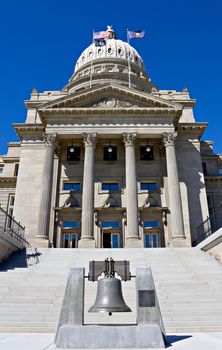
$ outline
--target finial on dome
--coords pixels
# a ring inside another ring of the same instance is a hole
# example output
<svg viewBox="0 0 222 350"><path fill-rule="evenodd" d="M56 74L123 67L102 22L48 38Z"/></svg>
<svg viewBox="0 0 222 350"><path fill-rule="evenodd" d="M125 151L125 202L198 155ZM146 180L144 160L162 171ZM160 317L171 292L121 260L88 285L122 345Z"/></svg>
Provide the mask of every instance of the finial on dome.
<svg viewBox="0 0 222 350"><path fill-rule="evenodd" d="M116 34L112 27L112 25L107 25L107 30L105 31L109 33L109 39L116 39Z"/></svg>

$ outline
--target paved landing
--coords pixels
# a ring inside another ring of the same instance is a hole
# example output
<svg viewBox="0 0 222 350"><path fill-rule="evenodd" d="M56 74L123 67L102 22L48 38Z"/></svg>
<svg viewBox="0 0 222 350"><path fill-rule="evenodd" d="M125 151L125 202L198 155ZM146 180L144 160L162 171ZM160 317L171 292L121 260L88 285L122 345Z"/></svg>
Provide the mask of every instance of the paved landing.
<svg viewBox="0 0 222 350"><path fill-rule="evenodd" d="M11 333L0 333L0 349L3 350L57 350L53 343L54 339L54 334L52 333ZM167 339L169 344L167 348L173 350L222 350L222 332L219 333L213 333L175 334L168 334Z"/></svg>

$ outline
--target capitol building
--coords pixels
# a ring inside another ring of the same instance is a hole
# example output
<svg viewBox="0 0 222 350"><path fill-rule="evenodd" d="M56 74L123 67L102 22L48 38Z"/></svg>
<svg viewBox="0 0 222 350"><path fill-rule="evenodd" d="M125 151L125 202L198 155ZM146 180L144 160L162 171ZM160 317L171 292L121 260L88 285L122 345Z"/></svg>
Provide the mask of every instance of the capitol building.
<svg viewBox="0 0 222 350"><path fill-rule="evenodd" d="M109 37L103 46L93 43L82 52L76 63L73 74L67 84L61 90L39 92L33 89L30 99L25 101L27 109L27 116L25 122L12 124L20 142L9 142L7 155L0 156L0 202L3 209L25 228L26 239L32 247L77 248L125 248L190 247L198 241L198 230L210 217L212 226L216 221L218 227L222 227L222 217L217 210L222 204L222 156L214 153L211 141L202 141L202 136L207 126L206 122L196 122L193 110L196 100L191 98L186 87L182 91L170 90L162 90L154 84L145 69L143 59L131 45L117 38L112 28L108 27Z"/></svg>

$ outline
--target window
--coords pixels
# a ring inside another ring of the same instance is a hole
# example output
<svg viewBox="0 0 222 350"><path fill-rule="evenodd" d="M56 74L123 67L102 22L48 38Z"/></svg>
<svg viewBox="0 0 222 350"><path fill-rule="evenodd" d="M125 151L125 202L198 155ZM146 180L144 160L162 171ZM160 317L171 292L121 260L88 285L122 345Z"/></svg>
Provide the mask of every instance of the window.
<svg viewBox="0 0 222 350"><path fill-rule="evenodd" d="M63 190L69 190L80 191L81 188L80 183L76 183L66 182L63 184Z"/></svg>
<svg viewBox="0 0 222 350"><path fill-rule="evenodd" d="M3 172L3 167L1 167L0 170L0 176L2 176Z"/></svg>
<svg viewBox="0 0 222 350"><path fill-rule="evenodd" d="M153 146L149 145L145 145L147 146L140 146L140 160L153 160L154 158L153 150Z"/></svg>
<svg viewBox="0 0 222 350"><path fill-rule="evenodd" d="M19 164L15 164L14 175L16 178L18 176Z"/></svg>
<svg viewBox="0 0 222 350"><path fill-rule="evenodd" d="M207 169L206 162L202 162L203 173L205 177L206 175L207 177Z"/></svg>
<svg viewBox="0 0 222 350"><path fill-rule="evenodd" d="M9 216L7 219L6 226L7 228L11 228L12 224L13 213L14 207L15 195L10 194L8 200L8 211L7 209Z"/></svg>
<svg viewBox="0 0 222 350"><path fill-rule="evenodd" d="M222 168L218 168L218 174L221 175L222 175Z"/></svg>
<svg viewBox="0 0 222 350"><path fill-rule="evenodd" d="M148 190L151 191L149 190L153 191L157 190L157 183L155 182L140 182L140 190L145 190L143 191L147 190L146 191Z"/></svg>
<svg viewBox="0 0 222 350"><path fill-rule="evenodd" d="M119 183L110 183L106 182L108 183L102 183L102 190L105 191L119 191Z"/></svg>
<svg viewBox="0 0 222 350"><path fill-rule="evenodd" d="M104 146L103 149L103 159L106 160L117 160L117 147L115 146L108 145L110 146Z"/></svg>
<svg viewBox="0 0 222 350"><path fill-rule="evenodd" d="M144 242L145 249L146 248L157 248L159 245L158 233L157 232L155 233L145 233Z"/></svg>
<svg viewBox="0 0 222 350"><path fill-rule="evenodd" d="M79 161L80 159L80 152L81 148L76 146L72 146L74 145L67 147L67 160L70 161Z"/></svg>

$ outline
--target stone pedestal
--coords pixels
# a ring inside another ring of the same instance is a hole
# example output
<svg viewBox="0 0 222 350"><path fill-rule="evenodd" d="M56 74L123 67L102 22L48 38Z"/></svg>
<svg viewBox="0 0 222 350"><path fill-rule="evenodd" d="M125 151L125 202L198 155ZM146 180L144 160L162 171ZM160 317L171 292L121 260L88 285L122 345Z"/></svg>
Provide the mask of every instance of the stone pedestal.
<svg viewBox="0 0 222 350"><path fill-rule="evenodd" d="M94 229L94 151L96 138L96 134L90 134L83 134L84 140L85 150L84 165L83 184L82 207L82 219L81 234L81 238L78 244L78 248L95 248Z"/></svg>
<svg viewBox="0 0 222 350"><path fill-rule="evenodd" d="M163 133L163 140L166 150L167 175L168 183L169 205L171 220L172 240L173 246L184 246L185 242L185 238L183 216L181 196L180 186L178 176L175 148L174 139L174 133Z"/></svg>
<svg viewBox="0 0 222 350"><path fill-rule="evenodd" d="M136 136L135 134L128 133L124 133L123 138L125 146L125 157L126 161L125 165L126 177L126 206L127 226L126 239L125 248L133 248L142 247L142 241L139 236L138 211L138 206L137 185L136 168L135 149L134 145Z"/></svg>
<svg viewBox="0 0 222 350"><path fill-rule="evenodd" d="M48 243L49 239L48 235L49 225L50 214L51 202L52 187L53 169L54 156L55 146L56 135L55 134L51 135L47 135L45 140L46 144L45 154L42 177L41 196L38 227L38 234L35 238L39 247L48 247Z"/></svg>

